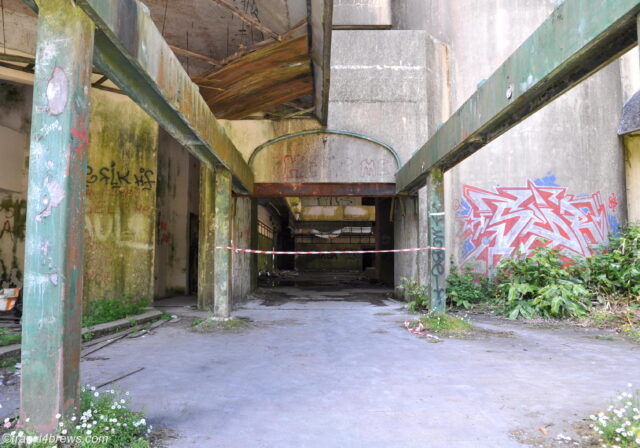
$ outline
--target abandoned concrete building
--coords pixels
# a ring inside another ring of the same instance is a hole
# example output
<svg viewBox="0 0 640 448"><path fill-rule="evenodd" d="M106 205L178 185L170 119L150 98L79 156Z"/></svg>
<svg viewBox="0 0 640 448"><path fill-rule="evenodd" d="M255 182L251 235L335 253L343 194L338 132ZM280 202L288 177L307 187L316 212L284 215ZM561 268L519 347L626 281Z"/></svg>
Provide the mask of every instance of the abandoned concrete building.
<svg viewBox="0 0 640 448"><path fill-rule="evenodd" d="M404 277L429 286L434 309L445 306L445 277L453 263L489 275L502 258L535 249L542 241L577 256L586 256L628 222L640 220L640 96L640 62L637 49L636 17L640 1L626 0L2 0L0 44L0 287L24 287L22 413L46 431L77 399L81 304L111 297L145 298L150 304L169 297L197 296L197 308L228 318L258 285L258 279L282 272L349 274L394 289Z"/></svg>

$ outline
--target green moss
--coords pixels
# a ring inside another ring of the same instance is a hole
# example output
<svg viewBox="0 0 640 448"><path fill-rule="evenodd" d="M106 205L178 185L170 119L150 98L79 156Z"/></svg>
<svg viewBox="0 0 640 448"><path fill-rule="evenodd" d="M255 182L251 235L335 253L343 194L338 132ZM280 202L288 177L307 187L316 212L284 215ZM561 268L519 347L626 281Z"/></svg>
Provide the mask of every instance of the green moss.
<svg viewBox="0 0 640 448"><path fill-rule="evenodd" d="M426 331L433 333L439 336L452 337L464 335L473 331L474 327L466 320L442 313L432 312L411 323L411 327L414 328L418 326L418 322L422 323Z"/></svg>

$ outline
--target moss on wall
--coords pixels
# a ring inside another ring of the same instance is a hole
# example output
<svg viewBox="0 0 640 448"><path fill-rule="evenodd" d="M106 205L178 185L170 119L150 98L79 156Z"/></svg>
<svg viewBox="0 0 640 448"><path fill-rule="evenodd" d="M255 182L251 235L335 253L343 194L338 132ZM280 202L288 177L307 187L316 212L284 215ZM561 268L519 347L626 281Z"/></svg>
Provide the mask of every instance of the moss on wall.
<svg viewBox="0 0 640 448"><path fill-rule="evenodd" d="M84 292L85 301L128 295L152 300L153 294L154 251L155 245L157 146L158 125L128 98L93 90L91 94L90 143L87 177L87 198L85 218L85 259Z"/></svg>

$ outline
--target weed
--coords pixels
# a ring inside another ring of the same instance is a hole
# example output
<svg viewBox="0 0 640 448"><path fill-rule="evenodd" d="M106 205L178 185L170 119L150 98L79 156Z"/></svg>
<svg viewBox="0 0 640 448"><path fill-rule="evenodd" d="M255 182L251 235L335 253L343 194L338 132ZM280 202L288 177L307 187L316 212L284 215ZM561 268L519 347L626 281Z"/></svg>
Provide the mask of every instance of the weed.
<svg viewBox="0 0 640 448"><path fill-rule="evenodd" d="M564 318L581 317L587 315L591 304L589 292L579 279L573 278L558 250L544 246L533 249L532 254L528 257L520 255L502 260L496 274L498 284L497 289L497 300L503 311L510 319L542 317L547 318Z"/></svg>
<svg viewBox="0 0 640 448"><path fill-rule="evenodd" d="M593 422L591 426L603 443L602 447L635 447L640 446L640 390L634 393L628 392L623 392L619 394L615 402L609 406L606 412L601 412L596 415L591 415L590 418ZM631 389L633 385L629 384L627 388Z"/></svg>
<svg viewBox="0 0 640 448"><path fill-rule="evenodd" d="M464 266L461 271L454 265L452 265L447 281L446 296L450 305L460 308L469 309L476 304L487 301L495 297L496 291L496 287L492 278L476 273L471 266Z"/></svg>
<svg viewBox="0 0 640 448"><path fill-rule="evenodd" d="M21 343L21 333L9 333L6 329L2 328L0 331L0 346L6 346Z"/></svg>
<svg viewBox="0 0 640 448"><path fill-rule="evenodd" d="M418 319L422 323L426 331L434 333L439 336L454 336L467 333L473 330L474 328L467 320L442 313L431 312ZM409 324L413 329L418 325L418 321L415 321Z"/></svg>
<svg viewBox="0 0 640 448"><path fill-rule="evenodd" d="M404 291L406 299L408 303L408 308L411 313L421 310L425 310L429 308L431 303L430 296L429 287L421 284L414 280L410 280L407 278L403 277L401 278L402 284L397 288Z"/></svg>
<svg viewBox="0 0 640 448"><path fill-rule="evenodd" d="M94 339L95 335L95 334L90 328L88 331L82 334L82 337L84 341L90 341Z"/></svg>
<svg viewBox="0 0 640 448"><path fill-rule="evenodd" d="M195 327L202 323L202 319L200 317L196 317L193 322L192 325L192 327Z"/></svg>
<svg viewBox="0 0 640 448"><path fill-rule="evenodd" d="M14 374L17 369L15 365L21 362L20 356L13 356L0 361L0 368L5 369L7 369L10 374Z"/></svg>
<svg viewBox="0 0 640 448"><path fill-rule="evenodd" d="M82 320L83 327L88 327L129 317L141 314L148 305L146 299L134 299L130 296L126 295L118 299L103 299L90 302L87 308L86 313Z"/></svg>
<svg viewBox="0 0 640 448"><path fill-rule="evenodd" d="M60 421L56 433L49 435L39 436L22 429L17 423L17 419L5 419L3 427L10 432L3 435L1 448L13 448L27 445L32 448L42 448L54 446L64 446L70 448L116 448L125 447L146 448L150 446L146 439L151 432L152 427L148 426L142 413L134 412L126 407L129 401L128 394L113 389L100 393L94 387L84 386L81 391L80 409L78 414L64 418L59 415Z"/></svg>

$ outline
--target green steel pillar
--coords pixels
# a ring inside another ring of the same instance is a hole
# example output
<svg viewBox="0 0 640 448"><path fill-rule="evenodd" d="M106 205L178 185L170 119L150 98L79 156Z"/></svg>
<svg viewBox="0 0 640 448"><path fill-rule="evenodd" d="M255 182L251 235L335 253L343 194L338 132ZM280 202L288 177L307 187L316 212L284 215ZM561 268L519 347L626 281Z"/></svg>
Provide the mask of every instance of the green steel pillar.
<svg viewBox="0 0 640 448"><path fill-rule="evenodd" d="M428 221L429 243L430 247L443 247L445 243L444 234L444 225L445 221L444 210L444 197L443 174L441 170L433 170L428 173L427 180L428 208ZM446 304L445 291L445 252L441 250L431 250L429 260L429 282L431 298L431 309L439 312L443 312Z"/></svg>
<svg viewBox="0 0 640 448"><path fill-rule="evenodd" d="M199 213L199 237L198 260L198 309L203 310L214 310L214 292L215 274L214 270L215 246L215 197L216 179L215 172L204 164L200 164L200 190Z"/></svg>
<svg viewBox="0 0 640 448"><path fill-rule="evenodd" d="M231 225L232 213L231 207L232 187L232 177L230 172L224 167L216 167L215 178L215 246L231 246L231 233L232 229ZM214 271L215 275L214 288L214 313L215 317L225 318L230 316L231 300L231 290L232 286L231 277L232 252L228 250L216 249L214 257Z"/></svg>
<svg viewBox="0 0 640 448"><path fill-rule="evenodd" d="M38 26L29 165L26 238L21 396L21 419L24 426L40 432L52 432L57 426L56 414L67 415L78 405L81 338L84 216L89 118L89 95L94 33L93 23L72 0L39 0Z"/></svg>

